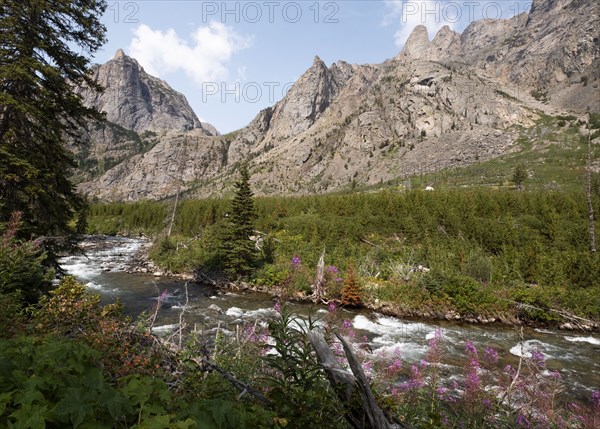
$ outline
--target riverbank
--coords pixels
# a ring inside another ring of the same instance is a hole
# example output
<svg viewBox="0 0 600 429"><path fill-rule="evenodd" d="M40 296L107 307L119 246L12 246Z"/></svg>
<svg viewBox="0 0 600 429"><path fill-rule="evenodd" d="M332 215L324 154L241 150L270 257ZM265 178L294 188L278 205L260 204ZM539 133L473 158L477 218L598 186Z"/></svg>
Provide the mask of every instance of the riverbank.
<svg viewBox="0 0 600 429"><path fill-rule="evenodd" d="M597 322L586 320L577 320L577 316L571 316L571 320L557 321L553 323L549 322L539 322L534 320L522 319L515 315L510 314L486 315L471 315L464 317L452 310L442 311L431 308L423 310L405 307L391 302L380 302L376 300L372 300L368 298L358 307L384 315L417 322L442 321L463 324L491 326L496 325L506 327L523 327L595 333L600 333L600 326ZM281 287L268 287L255 285L245 282L235 282L210 280L204 275L199 276L196 272L186 274L169 274L176 278L180 278L212 286L226 291L268 294L275 299L281 299L293 302L315 304L326 308L331 302L338 306L340 302L335 300L329 301L315 300L313 296L300 292L291 294Z"/></svg>
<svg viewBox="0 0 600 429"><path fill-rule="evenodd" d="M518 310L523 308L538 311L545 310L525 303L511 302L516 312L511 312L461 315L457 310L438 307L415 308L405 304L382 300L364 292L361 308L377 312L384 315L416 321L443 321L476 325L496 325L508 327L526 326L532 328L556 329L565 331L600 332L600 323L556 310L556 320L548 321L539 321L519 317ZM149 274L157 278L166 277L211 286L223 291L264 293L276 299L327 306L331 302L337 305L341 304L339 299L317 299L311 294L306 291L290 290L289 286L279 284L268 286L242 281L231 282L221 274L215 273L207 274L198 269L186 272L173 273L160 267L150 258L150 251L154 243L149 237L138 237L141 243L139 247L128 259L126 273ZM94 236L95 240L87 242L85 249L95 251L115 245L107 240L108 236Z"/></svg>

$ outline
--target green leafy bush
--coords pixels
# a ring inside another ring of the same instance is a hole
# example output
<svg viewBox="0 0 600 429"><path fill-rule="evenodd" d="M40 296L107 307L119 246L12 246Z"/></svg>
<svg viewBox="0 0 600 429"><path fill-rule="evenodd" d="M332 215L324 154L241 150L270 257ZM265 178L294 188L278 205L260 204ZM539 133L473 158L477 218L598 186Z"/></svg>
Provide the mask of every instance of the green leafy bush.
<svg viewBox="0 0 600 429"><path fill-rule="evenodd" d="M15 238L19 226L21 213L14 213L9 223L0 238L0 293L12 296L14 300L18 299L25 303L35 303L43 294L48 292L51 288L54 275L53 271L48 269L45 263L45 255L37 242L25 241L20 241Z"/></svg>

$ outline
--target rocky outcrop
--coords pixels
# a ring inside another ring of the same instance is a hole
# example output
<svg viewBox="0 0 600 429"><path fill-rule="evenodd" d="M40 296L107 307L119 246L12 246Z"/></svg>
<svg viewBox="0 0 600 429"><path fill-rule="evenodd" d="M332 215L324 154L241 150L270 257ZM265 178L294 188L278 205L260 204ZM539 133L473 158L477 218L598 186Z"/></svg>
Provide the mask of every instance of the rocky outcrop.
<svg viewBox="0 0 600 429"><path fill-rule="evenodd" d="M174 90L164 81L146 73L136 60L125 55L123 51L119 48L113 59L102 65L93 66L92 71L94 80L106 90L100 93L85 87L79 88L79 95L83 98L85 105L106 113L107 120L124 128L138 133L148 131L159 133L165 131L187 131L200 128L206 135L216 135L214 127L202 124L182 94Z"/></svg>
<svg viewBox="0 0 600 429"><path fill-rule="evenodd" d="M80 167L75 175L75 180L80 182L92 179L103 174L124 161L148 151L162 139L168 132L198 132L203 135L210 136L220 135L212 125L200 121L182 94L174 90L165 82L146 73L136 60L125 55L122 49L118 49L113 59L102 65L95 65L92 69L92 74L95 81L104 88L104 92L98 92L85 86L80 87L75 90L83 99L85 105L105 113L107 121L100 123L91 123L83 133L85 144L71 147Z"/></svg>
<svg viewBox="0 0 600 429"><path fill-rule="evenodd" d="M417 25L413 30L406 42L403 49L402 54L405 56L415 60L422 58L426 58L428 52L430 48L430 44L429 39L427 28L423 25Z"/></svg>

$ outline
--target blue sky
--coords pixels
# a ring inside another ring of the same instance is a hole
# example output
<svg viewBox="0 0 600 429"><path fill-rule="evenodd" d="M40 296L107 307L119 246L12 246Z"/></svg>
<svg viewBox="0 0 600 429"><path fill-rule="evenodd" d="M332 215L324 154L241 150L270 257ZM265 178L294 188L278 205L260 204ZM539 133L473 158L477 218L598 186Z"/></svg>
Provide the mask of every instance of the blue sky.
<svg viewBox="0 0 600 429"><path fill-rule="evenodd" d="M107 28L108 42L96 56L93 62L102 63L110 59L119 47L136 59L148 72L165 80L175 89L184 94L199 117L226 133L245 126L262 109L273 104L284 96L285 90L311 66L314 56L318 55L328 65L340 60L358 64L380 63L397 55L415 25L426 24L431 40L436 31L446 24L460 33L471 21L483 18L505 18L530 9L531 2L519 0L495 1L444 0L316 1L280 1L276 0L254 1L180 1L176 0L110 1L103 21Z"/></svg>

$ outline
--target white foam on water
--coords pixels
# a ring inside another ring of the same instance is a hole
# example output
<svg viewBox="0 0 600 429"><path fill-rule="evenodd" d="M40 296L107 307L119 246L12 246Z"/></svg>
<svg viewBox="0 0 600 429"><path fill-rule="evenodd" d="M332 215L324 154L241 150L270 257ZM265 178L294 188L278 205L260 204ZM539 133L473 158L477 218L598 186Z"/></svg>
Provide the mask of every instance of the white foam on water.
<svg viewBox="0 0 600 429"><path fill-rule="evenodd" d="M61 260L61 264L62 268L69 274L74 276L82 280L88 280L101 274L101 270L91 263L86 261L82 261L79 259L77 260L72 260L67 263L62 262L64 260Z"/></svg>
<svg viewBox="0 0 600 429"><path fill-rule="evenodd" d="M251 310L247 312L246 313L247 316L253 318L267 318L276 314L275 310L271 308L262 308L255 310Z"/></svg>
<svg viewBox="0 0 600 429"><path fill-rule="evenodd" d="M378 324L373 322L366 317L362 315L356 315L353 320L353 325L356 329L368 331L375 334L381 334L386 333L382 326Z"/></svg>
<svg viewBox="0 0 600 429"><path fill-rule="evenodd" d="M95 290L104 290L105 288L101 285L92 281L88 282L86 284L87 288L88 287Z"/></svg>
<svg viewBox="0 0 600 429"><path fill-rule="evenodd" d="M436 331L432 331L432 332L427 333L425 337L426 340L430 340L435 338L436 336Z"/></svg>
<svg viewBox="0 0 600 429"><path fill-rule="evenodd" d="M527 358L531 358L533 351L538 351L543 354L545 359L551 358L555 357L550 353L559 350L557 347L551 345L538 340L527 340L522 343L520 342L518 343L510 349L510 353L514 355Z"/></svg>
<svg viewBox="0 0 600 429"><path fill-rule="evenodd" d="M431 330L431 327L420 323L409 323L403 322L398 319L389 317L377 316L376 322L369 320L365 315L356 315L353 320L353 325L356 329L369 331L369 332L380 335L404 336L418 331Z"/></svg>
<svg viewBox="0 0 600 429"><path fill-rule="evenodd" d="M589 343L593 345L600 345L600 338L598 338L590 336L586 337L574 336L567 336L563 337L568 341L573 342L584 342Z"/></svg>
<svg viewBox="0 0 600 429"><path fill-rule="evenodd" d="M237 307L230 307L225 313L227 316L239 318L243 316L244 315L244 311L241 309Z"/></svg>

